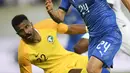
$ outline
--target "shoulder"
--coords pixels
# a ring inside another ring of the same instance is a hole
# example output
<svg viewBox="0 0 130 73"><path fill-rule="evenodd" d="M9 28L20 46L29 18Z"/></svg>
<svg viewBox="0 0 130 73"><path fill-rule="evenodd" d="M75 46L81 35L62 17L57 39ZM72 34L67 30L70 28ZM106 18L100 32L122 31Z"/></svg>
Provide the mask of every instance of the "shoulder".
<svg viewBox="0 0 130 73"><path fill-rule="evenodd" d="M39 29L46 28L56 28L57 27L57 23L51 19L47 19L43 20L35 24L34 27Z"/></svg>

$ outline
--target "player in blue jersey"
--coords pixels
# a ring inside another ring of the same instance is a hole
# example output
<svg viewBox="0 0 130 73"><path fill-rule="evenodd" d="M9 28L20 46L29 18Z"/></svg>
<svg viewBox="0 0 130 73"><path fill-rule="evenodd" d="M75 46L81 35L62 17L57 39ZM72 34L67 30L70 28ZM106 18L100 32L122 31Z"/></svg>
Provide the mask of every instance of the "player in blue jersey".
<svg viewBox="0 0 130 73"><path fill-rule="evenodd" d="M64 18L65 15L71 5L72 5L77 9L84 20L88 28L89 32L89 40L88 51L89 61L87 69L88 73L110 73L108 69L112 67L113 63L113 59L115 55L119 49L122 42L122 36L120 31L117 25L116 20L115 14L113 10L110 7L106 1L107 0L62 0L58 10L54 10L53 8L53 4L51 0L45 0L45 2L46 8L49 14L52 18L52 19L58 23L63 22Z"/></svg>

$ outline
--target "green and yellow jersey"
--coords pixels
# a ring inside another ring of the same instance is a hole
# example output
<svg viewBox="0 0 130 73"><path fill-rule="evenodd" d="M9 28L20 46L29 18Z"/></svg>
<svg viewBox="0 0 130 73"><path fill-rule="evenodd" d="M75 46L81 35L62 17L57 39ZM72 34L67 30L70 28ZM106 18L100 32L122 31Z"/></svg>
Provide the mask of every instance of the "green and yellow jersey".
<svg viewBox="0 0 130 73"><path fill-rule="evenodd" d="M18 59L21 73L32 73L31 66L31 64L33 64L43 69L45 73L68 73L69 70L73 68L86 68L87 66L88 61L88 57L86 56L82 56L72 52L65 50L59 42L57 37L57 33L64 33L68 30L68 26L62 23L60 24L55 23L54 21L50 19L46 19L34 25L34 28L37 30L41 37L41 41L39 43L31 44L27 44L22 40L21 40L18 51Z"/></svg>

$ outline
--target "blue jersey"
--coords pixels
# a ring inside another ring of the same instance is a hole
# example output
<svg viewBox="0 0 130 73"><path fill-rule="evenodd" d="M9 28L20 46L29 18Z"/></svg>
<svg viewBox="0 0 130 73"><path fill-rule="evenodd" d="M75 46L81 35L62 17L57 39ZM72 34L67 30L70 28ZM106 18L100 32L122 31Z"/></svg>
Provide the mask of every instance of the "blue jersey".
<svg viewBox="0 0 130 73"><path fill-rule="evenodd" d="M112 9L111 9L106 1L107 0L62 0L61 4L60 4L59 8L64 9L62 10L67 11L72 4L76 9L77 9L84 20L86 24L88 27L89 31L89 35L91 36L95 36L103 34L104 32L109 30L110 29L111 29L116 26L117 27L116 23L116 19L115 14Z"/></svg>
<svg viewBox="0 0 130 73"><path fill-rule="evenodd" d="M81 16L84 20L88 28L89 32L89 40L88 53L89 59L92 55L93 56L97 58L103 62L103 67L111 67L113 64L113 59L115 55L119 49L122 42L122 36L120 31L117 25L116 21L116 17L114 12L110 7L106 1L107 0L62 0L62 1L59 8L64 9L62 10L67 11L72 4L76 9L77 9Z"/></svg>
<svg viewBox="0 0 130 73"><path fill-rule="evenodd" d="M64 21L64 23L69 24L84 24L84 22L81 16L80 17L80 13L76 10L76 7L75 9L72 5L69 10L65 16Z"/></svg>

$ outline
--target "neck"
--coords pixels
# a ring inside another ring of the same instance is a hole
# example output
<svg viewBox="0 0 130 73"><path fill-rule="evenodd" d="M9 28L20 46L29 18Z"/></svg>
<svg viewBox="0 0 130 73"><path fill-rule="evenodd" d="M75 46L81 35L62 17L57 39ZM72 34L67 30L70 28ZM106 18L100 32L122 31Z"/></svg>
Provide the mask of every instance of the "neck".
<svg viewBox="0 0 130 73"><path fill-rule="evenodd" d="M35 30L34 33L34 43L37 43L41 41L41 37L37 30Z"/></svg>
<svg viewBox="0 0 130 73"><path fill-rule="evenodd" d="M35 38L31 41L23 40L28 44L35 44L40 42L41 41L41 37L36 29L35 31L34 29L34 37L32 38Z"/></svg>

